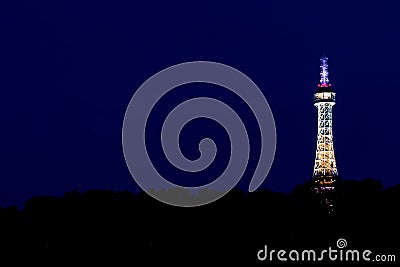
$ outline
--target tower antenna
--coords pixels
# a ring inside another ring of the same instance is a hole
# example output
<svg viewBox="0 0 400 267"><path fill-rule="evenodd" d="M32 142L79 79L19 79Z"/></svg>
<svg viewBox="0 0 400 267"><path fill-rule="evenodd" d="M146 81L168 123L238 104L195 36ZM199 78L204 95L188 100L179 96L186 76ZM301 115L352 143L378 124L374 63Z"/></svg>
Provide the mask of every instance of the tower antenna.
<svg viewBox="0 0 400 267"><path fill-rule="evenodd" d="M320 86L329 86L329 79L328 74L329 76L328 67L328 58L326 56L322 56L320 60L321 61L320 70L321 68L320 77L321 75L320 82Z"/></svg>

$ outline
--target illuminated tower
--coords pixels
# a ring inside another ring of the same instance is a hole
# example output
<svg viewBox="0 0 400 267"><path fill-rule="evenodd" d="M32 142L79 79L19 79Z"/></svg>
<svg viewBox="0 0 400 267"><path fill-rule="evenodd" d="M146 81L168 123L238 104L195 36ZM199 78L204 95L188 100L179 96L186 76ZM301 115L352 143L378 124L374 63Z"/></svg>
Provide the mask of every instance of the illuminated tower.
<svg viewBox="0 0 400 267"><path fill-rule="evenodd" d="M313 175L314 188L318 191L328 191L333 189L338 177L338 173L336 163L333 145L332 124L332 108L335 104L335 95L329 83L328 72L328 63L327 65L328 58L323 57L320 59L321 63L321 77L320 82L318 85L318 90L314 95L314 104L318 110L318 125L317 144Z"/></svg>

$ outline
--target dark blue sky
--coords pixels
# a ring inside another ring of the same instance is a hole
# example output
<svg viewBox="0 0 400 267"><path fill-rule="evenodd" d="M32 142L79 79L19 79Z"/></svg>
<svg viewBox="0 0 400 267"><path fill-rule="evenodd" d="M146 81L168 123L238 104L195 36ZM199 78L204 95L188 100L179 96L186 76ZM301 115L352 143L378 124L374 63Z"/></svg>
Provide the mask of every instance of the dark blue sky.
<svg viewBox="0 0 400 267"><path fill-rule="evenodd" d="M10 1L0 4L0 87L1 91L0 118L0 205L20 204L33 195L60 195L72 189L104 188L138 190L123 160L121 141L121 128L125 110L135 89L150 76L166 67L186 61L203 60L216 61L233 66L248 75L263 91L275 116L278 142L275 162L263 187L286 192L311 177L316 143L316 109L313 105L313 97L319 78L319 57L325 52L329 58L331 83L337 94L337 104L334 108L334 140L339 173L344 179L359 179L370 177L381 180L387 186L400 183L400 176L397 170L400 147L398 117L400 36L399 5L387 2L294 1L81 1ZM193 91L212 90L206 86L193 86ZM249 180L245 178L239 186L247 189Z"/></svg>

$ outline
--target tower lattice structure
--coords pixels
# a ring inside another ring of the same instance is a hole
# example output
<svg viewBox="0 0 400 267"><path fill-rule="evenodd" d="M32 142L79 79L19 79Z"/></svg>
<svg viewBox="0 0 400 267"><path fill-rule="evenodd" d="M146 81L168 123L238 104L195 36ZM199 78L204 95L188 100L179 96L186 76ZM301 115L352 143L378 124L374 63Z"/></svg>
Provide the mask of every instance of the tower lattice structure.
<svg viewBox="0 0 400 267"><path fill-rule="evenodd" d="M318 90L314 95L314 104L318 110L318 128L317 141L316 154L313 173L313 179L316 189L327 190L333 190L338 177L338 172L336 164L333 142L332 123L332 109L335 104L335 92L333 92L328 76L328 57L322 57L320 66L321 70L320 74L321 78L318 86Z"/></svg>

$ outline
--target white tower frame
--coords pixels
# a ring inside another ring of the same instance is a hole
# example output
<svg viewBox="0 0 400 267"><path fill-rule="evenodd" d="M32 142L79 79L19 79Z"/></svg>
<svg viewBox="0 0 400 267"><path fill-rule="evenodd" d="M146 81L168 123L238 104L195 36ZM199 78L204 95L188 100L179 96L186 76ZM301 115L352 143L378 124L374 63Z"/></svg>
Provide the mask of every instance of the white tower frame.
<svg viewBox="0 0 400 267"><path fill-rule="evenodd" d="M333 189L333 184L338 176L338 173L333 145L332 118L332 108L335 104L335 94L331 89L331 85L329 84L328 73L328 67L327 62L328 58L322 56L321 61L321 77L318 91L314 95L314 104L318 110L318 125L317 144L313 175L314 181L321 187L325 189Z"/></svg>

